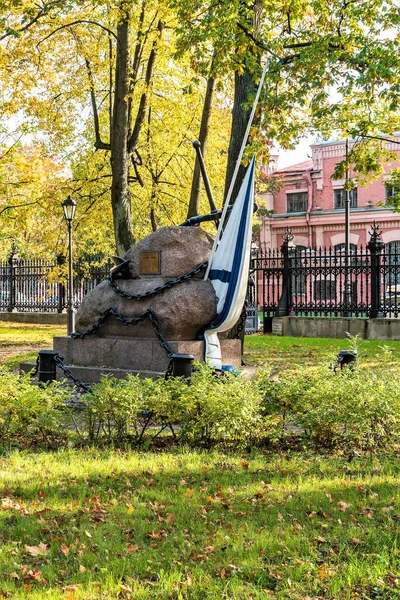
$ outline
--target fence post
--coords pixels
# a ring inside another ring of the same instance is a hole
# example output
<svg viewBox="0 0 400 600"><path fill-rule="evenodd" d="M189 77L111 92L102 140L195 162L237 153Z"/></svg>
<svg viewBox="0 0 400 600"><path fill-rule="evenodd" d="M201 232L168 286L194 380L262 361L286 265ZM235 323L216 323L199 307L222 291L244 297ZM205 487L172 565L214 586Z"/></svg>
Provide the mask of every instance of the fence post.
<svg viewBox="0 0 400 600"><path fill-rule="evenodd" d="M281 252L283 256L282 286L282 294L278 304L277 316L281 317L289 315L292 302L291 268L291 263L293 251L295 248L293 241L294 237L288 227L284 236L283 243L281 247Z"/></svg>
<svg viewBox="0 0 400 600"><path fill-rule="evenodd" d="M64 311L65 307L65 287L64 283L60 281L59 283L58 281L58 306L57 311L58 313L62 313ZM62 253L57 255L56 260L57 266L60 267L64 265L66 261L66 258Z"/></svg>
<svg viewBox="0 0 400 600"><path fill-rule="evenodd" d="M9 268L9 303L7 309L8 312L14 312L16 304L16 288L15 267L17 262L16 253L17 249L14 243L12 247L11 253L8 260Z"/></svg>
<svg viewBox="0 0 400 600"><path fill-rule="evenodd" d="M380 277L381 265L381 254L384 244L381 238L381 233L379 230L379 225L375 221L371 227L370 238L366 248L370 251L371 257L371 304L369 318L378 318L382 316L380 311L381 293Z"/></svg>

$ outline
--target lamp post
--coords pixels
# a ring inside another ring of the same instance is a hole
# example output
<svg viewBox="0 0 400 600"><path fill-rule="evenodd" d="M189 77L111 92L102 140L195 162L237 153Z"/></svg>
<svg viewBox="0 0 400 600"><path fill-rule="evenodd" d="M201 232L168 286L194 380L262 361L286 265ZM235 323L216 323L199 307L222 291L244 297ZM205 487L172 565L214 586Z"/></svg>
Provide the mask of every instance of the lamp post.
<svg viewBox="0 0 400 600"><path fill-rule="evenodd" d="M75 330L75 311L73 299L73 267L72 244L72 225L77 205L72 198L69 196L62 204L63 209L68 228L68 256L69 262L68 267L68 290L67 313L67 332L70 336Z"/></svg>
<svg viewBox="0 0 400 600"><path fill-rule="evenodd" d="M345 151L346 160L345 195L345 271L344 294L344 307L343 316L351 316L352 286L350 274L349 269L350 271L350 193L348 188L350 175L348 162L349 148L349 140L347 136L346 140Z"/></svg>

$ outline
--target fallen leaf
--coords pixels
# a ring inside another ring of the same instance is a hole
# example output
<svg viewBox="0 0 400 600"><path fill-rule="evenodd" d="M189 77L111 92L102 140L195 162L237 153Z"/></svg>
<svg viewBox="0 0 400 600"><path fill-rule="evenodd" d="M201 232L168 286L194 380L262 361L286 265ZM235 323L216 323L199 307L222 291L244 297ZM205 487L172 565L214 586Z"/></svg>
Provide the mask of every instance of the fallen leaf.
<svg viewBox="0 0 400 600"><path fill-rule="evenodd" d="M76 593L79 588L78 589L78 585L69 585L64 588L64 596L63 600L74 600L76 596Z"/></svg>
<svg viewBox="0 0 400 600"><path fill-rule="evenodd" d="M168 534L167 534L166 530L163 529L158 531L153 531L148 534L148 537L151 539L158 539L167 537Z"/></svg>
<svg viewBox="0 0 400 600"><path fill-rule="evenodd" d="M79 571L80 573L84 573L86 572L86 568L81 564L79 566Z"/></svg>
<svg viewBox="0 0 400 600"><path fill-rule="evenodd" d="M266 489L271 491L274 490L273 486L271 484L267 483L266 483L263 481L261 481L261 485Z"/></svg>
<svg viewBox="0 0 400 600"><path fill-rule="evenodd" d="M92 536L89 531L85 530L84 534L85 532L85 534L88 538L92 538Z"/></svg>
<svg viewBox="0 0 400 600"><path fill-rule="evenodd" d="M5 510L10 510L12 509L20 511L23 507L20 503L11 498L7 497L2 499L2 509Z"/></svg>
<svg viewBox="0 0 400 600"><path fill-rule="evenodd" d="M138 551L139 549L139 547L135 545L132 544L127 547L127 552L129 553L133 553Z"/></svg>
<svg viewBox="0 0 400 600"><path fill-rule="evenodd" d="M120 585L120 590L124 592L129 593L129 594L133 592L132 588L130 586L123 584Z"/></svg>
<svg viewBox="0 0 400 600"><path fill-rule="evenodd" d="M339 510L344 512L345 511L352 505L343 501L339 501L338 504L338 506Z"/></svg>
<svg viewBox="0 0 400 600"><path fill-rule="evenodd" d="M34 570L30 569L28 570L25 568L27 567L23 568L23 578L24 582L38 581L42 581L42 571L40 570Z"/></svg>
<svg viewBox="0 0 400 600"><path fill-rule="evenodd" d="M60 548L61 552L66 556L68 556L70 552L70 547L63 543Z"/></svg>
<svg viewBox="0 0 400 600"><path fill-rule="evenodd" d="M36 546L32 546L24 545L24 549L31 555L33 556L37 556L46 555L48 551L47 544L39 543L40 544Z"/></svg>
<svg viewBox="0 0 400 600"><path fill-rule="evenodd" d="M140 582L141 583L145 585L149 585L155 587L153 586L157 586L157 583L151 580L147 579L141 579Z"/></svg>

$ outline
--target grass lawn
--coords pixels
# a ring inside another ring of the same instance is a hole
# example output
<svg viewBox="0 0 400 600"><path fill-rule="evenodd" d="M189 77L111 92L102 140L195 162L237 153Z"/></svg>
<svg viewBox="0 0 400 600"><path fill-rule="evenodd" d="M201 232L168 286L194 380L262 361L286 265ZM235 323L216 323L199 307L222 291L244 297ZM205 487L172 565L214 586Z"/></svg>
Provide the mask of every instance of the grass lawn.
<svg viewBox="0 0 400 600"><path fill-rule="evenodd" d="M345 339L317 338L302 338L267 335L254 335L245 337L244 361L250 365L271 365L279 369L297 365L308 366L333 362L339 351L353 348L351 340ZM400 358L400 341L364 340L357 340L357 350L362 364L373 367L377 360L382 360L386 348L392 350L392 358L385 357L388 366L398 365Z"/></svg>
<svg viewBox="0 0 400 600"><path fill-rule="evenodd" d="M38 350L52 347L52 340L54 336L59 336L66 335L66 326L60 326L33 324L6 322L0 322L0 363L4 363L10 368L17 369L20 362L25 361L35 360L37 355Z"/></svg>
<svg viewBox="0 0 400 600"><path fill-rule="evenodd" d="M158 600L360 600L394 600L400 598L399 506L400 464L396 456L360 456L349 462L340 455L329 456L289 452L277 455L259 452L248 454L176 450L159 453L114 450L72 449L41 453L4 448L0 454L0 599L31 600L115 600L119 599ZM249 364L271 364L278 370L298 364L308 367L333 360L338 351L349 347L347 340L285 338L270 336L250 336L245 341L245 358ZM1 351L28 349L50 347L52 336L66 333L64 327L5 325L0 328ZM400 342L363 342L360 347L363 365L373 366L384 345L395 349L387 366L399 368ZM8 366L15 366L21 359L20 355L7 360Z"/></svg>
<svg viewBox="0 0 400 600"><path fill-rule="evenodd" d="M247 456L186 452L157 454L129 452L85 450L38 454L12 452L0 459L1 510L0 515L0 598L31 599L185 599L198 600L243 599L395 599L400 597L398 525L400 519L399 490L399 464L397 459L368 457L348 463L340 457L256 454Z"/></svg>

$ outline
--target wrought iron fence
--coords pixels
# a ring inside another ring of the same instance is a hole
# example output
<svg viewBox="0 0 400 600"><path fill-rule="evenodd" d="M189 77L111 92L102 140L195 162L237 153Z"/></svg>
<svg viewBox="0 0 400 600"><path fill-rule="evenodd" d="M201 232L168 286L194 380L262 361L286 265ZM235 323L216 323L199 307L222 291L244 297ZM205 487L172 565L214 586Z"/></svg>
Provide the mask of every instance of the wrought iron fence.
<svg viewBox="0 0 400 600"><path fill-rule="evenodd" d="M20 259L13 251L7 261L0 261L0 311L43 312L63 312L67 303L65 275L64 271L65 257L59 256L53 260L38 259L26 260ZM74 266L74 303L76 307L81 303L83 296L101 282L108 273L112 265L111 261L99 255L83 257L77 260Z"/></svg>
<svg viewBox="0 0 400 600"><path fill-rule="evenodd" d="M246 328L249 332L257 329L258 312L262 313L264 331L270 331L273 317L289 315L298 316L393 318L400 318L400 240L383 245L378 225L374 224L366 248L352 247L348 257L343 247L311 249L294 246L289 230L280 250L263 251L256 249L252 251L247 302L249 319ZM60 256L53 260L22 260L13 251L7 261L0 261L0 311L26 311L61 312L67 307L66 287L65 258ZM101 282L107 275L112 265L111 260L101 255L80 257L74 265L74 305L79 306L83 297Z"/></svg>
<svg viewBox="0 0 400 600"><path fill-rule="evenodd" d="M374 224L370 236L370 240L365 248L352 246L348 257L343 247L312 249L294 246L290 232L288 231L281 249L263 251L256 249L252 252L250 268L251 280L255 282L255 293L249 285L249 293L256 296L259 308L262 313L264 331L271 330L272 318L278 316L360 317L369 318L385 317L397 319L400 315L400 241L383 245L378 225Z"/></svg>

